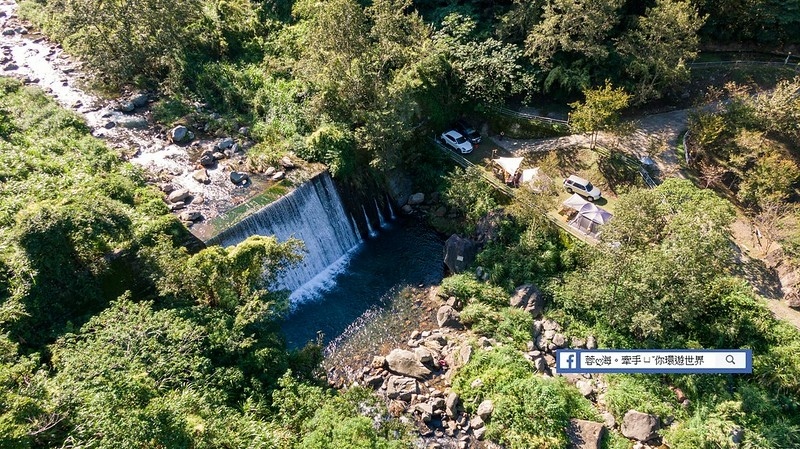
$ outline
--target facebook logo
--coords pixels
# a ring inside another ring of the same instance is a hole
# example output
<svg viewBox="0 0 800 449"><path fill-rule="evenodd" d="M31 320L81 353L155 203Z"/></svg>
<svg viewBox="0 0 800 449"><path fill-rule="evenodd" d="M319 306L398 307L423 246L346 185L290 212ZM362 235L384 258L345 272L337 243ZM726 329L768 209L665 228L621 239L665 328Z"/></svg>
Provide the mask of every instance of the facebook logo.
<svg viewBox="0 0 800 449"><path fill-rule="evenodd" d="M579 367L579 360L576 352L572 351L557 351L557 370L560 372L565 372L578 369Z"/></svg>

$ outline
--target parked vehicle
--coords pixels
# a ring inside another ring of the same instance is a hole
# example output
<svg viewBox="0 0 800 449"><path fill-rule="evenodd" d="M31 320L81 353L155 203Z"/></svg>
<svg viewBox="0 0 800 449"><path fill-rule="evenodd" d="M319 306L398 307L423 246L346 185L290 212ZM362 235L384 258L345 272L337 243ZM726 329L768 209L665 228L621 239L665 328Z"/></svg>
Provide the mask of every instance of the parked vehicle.
<svg viewBox="0 0 800 449"><path fill-rule="evenodd" d="M474 145L481 142L481 137L480 133L467 122L464 120L458 120L453 128L465 137Z"/></svg>
<svg viewBox="0 0 800 449"><path fill-rule="evenodd" d="M461 134L454 130L443 133L440 137L443 143L453 149L463 154L468 154L473 151L473 147L469 140Z"/></svg>
<svg viewBox="0 0 800 449"><path fill-rule="evenodd" d="M600 199L602 195L600 190L595 186L593 186L589 181L574 175L572 175L564 180L564 186L567 192L572 193L576 193L584 197L589 201L595 201Z"/></svg>

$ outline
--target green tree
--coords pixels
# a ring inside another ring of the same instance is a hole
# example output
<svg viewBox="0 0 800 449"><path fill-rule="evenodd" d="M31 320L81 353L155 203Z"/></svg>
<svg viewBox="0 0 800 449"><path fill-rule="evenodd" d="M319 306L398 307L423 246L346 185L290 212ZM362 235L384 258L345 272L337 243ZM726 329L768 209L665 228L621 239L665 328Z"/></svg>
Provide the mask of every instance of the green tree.
<svg viewBox="0 0 800 449"><path fill-rule="evenodd" d="M622 56L626 57L625 70L633 81L632 104L640 104L660 97L684 83L688 82L690 72L685 63L696 56L699 44L698 32L705 19L699 15L694 5L688 1L674 0L658 0L654 6L647 9L645 16L636 18L635 25L622 35L617 45L618 50Z"/></svg>
<svg viewBox="0 0 800 449"><path fill-rule="evenodd" d="M627 107L631 96L621 88L613 88L610 81L606 80L605 85L599 88L584 90L585 102L576 102L569 104L573 109L570 115L570 124L572 131L590 134L590 149L595 149L599 132L619 132L625 128L621 122L620 111Z"/></svg>
<svg viewBox="0 0 800 449"><path fill-rule="evenodd" d="M608 42L613 30L619 23L622 0L549 0L544 6L541 21L532 28L526 39L526 53L532 61L548 73L545 82L545 90L556 85L568 90L578 90L587 88L592 83L592 74L609 55L610 49Z"/></svg>
<svg viewBox="0 0 800 449"><path fill-rule="evenodd" d="M53 20L46 24L46 30L53 33L58 40L62 41L67 49L85 59L94 68L101 71L108 78L121 83L132 80L137 75L144 75L158 79L170 70L181 68L187 51L191 48L198 30L192 30L191 25L200 19L204 4L199 0L172 2L161 0L141 0L118 2L108 2L100 0L57 0L46 3Z"/></svg>
<svg viewBox="0 0 800 449"><path fill-rule="evenodd" d="M446 177L447 186L444 197L445 203L466 218L466 226L471 231L477 223L479 219L495 208L498 204L494 197L494 189L483 179L481 168L472 166L465 169L457 168Z"/></svg>
<svg viewBox="0 0 800 449"><path fill-rule="evenodd" d="M335 124L324 124L306 139L306 145L299 155L305 159L311 161L325 162L334 177L348 177L354 174L357 166L355 140L352 132L343 125Z"/></svg>
<svg viewBox="0 0 800 449"><path fill-rule="evenodd" d="M718 286L725 278L732 255L728 228L734 217L731 206L711 191L698 189L687 181L670 179L655 189L644 190L621 196L613 219L603 230L602 243L596 247L592 262L584 269L568 274L559 298L565 306L576 313L604 323L615 329L621 329L638 340L668 342L671 338L708 337L704 330L708 322L716 321Z"/></svg>

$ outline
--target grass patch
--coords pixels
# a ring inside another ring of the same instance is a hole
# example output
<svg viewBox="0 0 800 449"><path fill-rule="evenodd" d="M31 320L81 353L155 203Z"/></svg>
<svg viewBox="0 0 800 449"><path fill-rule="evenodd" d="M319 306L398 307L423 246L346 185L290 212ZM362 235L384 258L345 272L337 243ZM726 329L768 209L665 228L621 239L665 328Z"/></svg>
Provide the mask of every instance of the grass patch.
<svg viewBox="0 0 800 449"><path fill-rule="evenodd" d="M152 109L153 119L157 122L165 125L170 126L182 120L187 116L193 113L194 110L190 104L185 100L174 97L170 97L157 102L153 105Z"/></svg>

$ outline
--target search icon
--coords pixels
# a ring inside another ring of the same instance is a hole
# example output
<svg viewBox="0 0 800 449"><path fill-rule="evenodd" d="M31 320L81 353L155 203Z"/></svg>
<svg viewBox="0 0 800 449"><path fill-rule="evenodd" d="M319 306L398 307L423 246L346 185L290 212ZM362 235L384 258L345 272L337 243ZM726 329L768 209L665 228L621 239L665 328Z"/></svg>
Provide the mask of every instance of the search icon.
<svg viewBox="0 0 800 449"><path fill-rule="evenodd" d="M734 357L734 356L730 354L726 356L725 360L730 364L735 364Z"/></svg>

